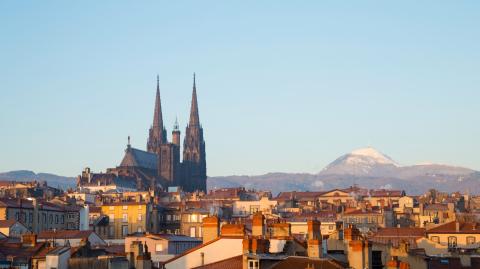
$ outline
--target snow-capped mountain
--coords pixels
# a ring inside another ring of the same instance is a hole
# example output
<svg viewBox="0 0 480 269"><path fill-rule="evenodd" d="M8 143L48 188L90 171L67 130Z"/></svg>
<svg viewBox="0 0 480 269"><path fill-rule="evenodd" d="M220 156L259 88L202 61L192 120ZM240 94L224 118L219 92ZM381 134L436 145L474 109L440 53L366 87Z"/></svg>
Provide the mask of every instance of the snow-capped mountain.
<svg viewBox="0 0 480 269"><path fill-rule="evenodd" d="M427 164L408 166L401 166L390 157L371 147L358 149L340 157L330 164L319 173L321 175L350 175L359 177L363 176L376 177L388 177L393 178L408 179L427 176L430 177L457 176L468 175L474 172L473 170L466 168L454 166L437 164Z"/></svg>
<svg viewBox="0 0 480 269"><path fill-rule="evenodd" d="M338 158L317 174L297 173L271 173L255 176L239 176L211 177L207 179L208 189L239 186L259 189L270 190L274 193L282 191L300 190L304 191L325 190L336 188L346 188L354 184L369 188L386 188L401 189L410 194L421 194L432 188L442 191L463 191L468 190L473 193L479 193L480 173L468 168L439 164L427 164L407 166L402 166L388 156L373 148L369 147L353 151Z"/></svg>
<svg viewBox="0 0 480 269"><path fill-rule="evenodd" d="M346 175L344 174L362 176L371 175L381 176L389 173L399 167L398 163L388 156L371 147L368 147L355 150L340 157L331 163L320 172L320 174L331 174Z"/></svg>

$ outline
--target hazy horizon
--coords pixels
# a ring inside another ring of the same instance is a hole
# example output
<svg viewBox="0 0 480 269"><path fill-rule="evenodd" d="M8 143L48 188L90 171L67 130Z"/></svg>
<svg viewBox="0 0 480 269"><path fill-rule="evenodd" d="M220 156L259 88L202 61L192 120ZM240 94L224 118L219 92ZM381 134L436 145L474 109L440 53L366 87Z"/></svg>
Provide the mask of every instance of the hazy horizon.
<svg viewBox="0 0 480 269"><path fill-rule="evenodd" d="M415 1L408 5L368 1L359 3L315 2L289 3L247 1L239 3L197 2L147 2L142 5L121 1L69 3L44 1L0 2L1 41L0 46L0 128L3 148L0 157L0 172L23 169L76 177L86 165L96 172L120 164L129 135L135 148L145 149L148 130L152 122L156 82L159 73L164 122L170 141L173 124L177 116L183 136L189 114L192 84L192 73L196 71L200 119L206 136L207 176L256 175L272 172L316 173L340 156L358 148L372 146L404 166L426 162L454 165L479 170L480 132L478 104L480 99L478 71L480 67L478 2Z"/></svg>

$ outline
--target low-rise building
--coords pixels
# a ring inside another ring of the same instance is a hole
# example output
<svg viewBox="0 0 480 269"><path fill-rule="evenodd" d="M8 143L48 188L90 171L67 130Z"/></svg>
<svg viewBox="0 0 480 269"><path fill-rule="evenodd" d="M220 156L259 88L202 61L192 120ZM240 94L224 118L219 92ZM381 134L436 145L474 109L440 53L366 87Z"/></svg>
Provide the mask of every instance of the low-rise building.
<svg viewBox="0 0 480 269"><path fill-rule="evenodd" d="M235 201L233 204L233 217L244 216L248 216L257 212L261 212L265 214L271 214L276 211L278 202L275 200L271 200L267 197L263 197L259 200L253 201Z"/></svg>
<svg viewBox="0 0 480 269"><path fill-rule="evenodd" d="M151 221L152 208L152 204L142 201L136 201L134 202L131 201L127 202L118 202L103 204L101 208L102 215L108 216L109 224L107 239L122 239L130 233L151 231L153 224Z"/></svg>
<svg viewBox="0 0 480 269"><path fill-rule="evenodd" d="M125 252L129 252L130 249L133 242L140 242L147 246L147 250L150 254L153 265L160 269L160 264L195 247L196 247L202 243L202 240L199 239L181 235L155 234L145 234L135 233L130 235L125 238Z"/></svg>

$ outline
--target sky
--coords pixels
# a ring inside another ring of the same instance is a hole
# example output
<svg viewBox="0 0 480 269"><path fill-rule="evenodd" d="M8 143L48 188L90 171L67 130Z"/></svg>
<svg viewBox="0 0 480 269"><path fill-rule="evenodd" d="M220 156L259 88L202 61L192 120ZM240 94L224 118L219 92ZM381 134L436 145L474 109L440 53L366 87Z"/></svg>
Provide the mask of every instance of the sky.
<svg viewBox="0 0 480 269"><path fill-rule="evenodd" d="M428 162L451 164L480 170L480 75L480 1L140 1L0 1L0 171L24 169L76 177L87 166L98 172L120 164L129 136L133 147L145 149L148 131L153 119L156 75L159 74L164 122L169 134L177 116L183 134L188 120L192 87L192 74L196 71L199 108L206 144L208 176L253 175L271 172L317 172L338 157L355 149L372 146L404 165Z"/></svg>

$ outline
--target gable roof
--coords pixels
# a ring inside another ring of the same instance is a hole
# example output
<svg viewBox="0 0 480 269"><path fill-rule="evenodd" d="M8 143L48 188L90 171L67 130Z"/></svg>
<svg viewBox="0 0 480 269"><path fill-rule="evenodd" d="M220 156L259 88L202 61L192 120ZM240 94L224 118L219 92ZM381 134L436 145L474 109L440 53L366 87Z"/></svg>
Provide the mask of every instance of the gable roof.
<svg viewBox="0 0 480 269"><path fill-rule="evenodd" d="M137 149L131 147L127 147L124 157L120 165L120 167L139 167L146 168L154 170L157 170L157 163L158 159L157 154Z"/></svg>

